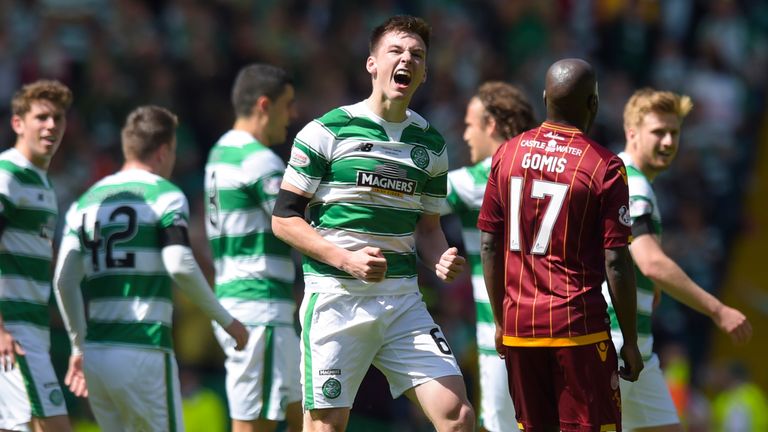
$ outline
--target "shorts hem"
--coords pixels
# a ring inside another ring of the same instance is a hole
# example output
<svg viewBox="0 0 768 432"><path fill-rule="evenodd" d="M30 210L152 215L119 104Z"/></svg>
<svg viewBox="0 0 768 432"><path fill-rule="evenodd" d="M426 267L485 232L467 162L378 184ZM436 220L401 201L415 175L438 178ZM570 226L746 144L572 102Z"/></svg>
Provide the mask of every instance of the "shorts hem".
<svg viewBox="0 0 768 432"><path fill-rule="evenodd" d="M391 394L394 400L401 396L407 391L427 382L435 380L443 377L454 376L463 377L462 373L445 373L445 374L437 376L428 377L420 379L413 381L411 386L403 389L399 389L396 391L391 391Z"/></svg>

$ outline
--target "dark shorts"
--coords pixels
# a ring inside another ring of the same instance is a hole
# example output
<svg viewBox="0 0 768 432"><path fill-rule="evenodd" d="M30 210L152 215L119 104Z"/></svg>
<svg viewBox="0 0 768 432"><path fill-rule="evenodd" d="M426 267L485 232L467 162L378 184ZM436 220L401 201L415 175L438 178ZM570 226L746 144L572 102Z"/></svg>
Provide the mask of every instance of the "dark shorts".
<svg viewBox="0 0 768 432"><path fill-rule="evenodd" d="M563 347L508 347L505 361L508 369L509 386L518 420L526 432L531 432L558 428L562 431L621 431L621 405L617 359L613 344L608 340L587 345Z"/></svg>

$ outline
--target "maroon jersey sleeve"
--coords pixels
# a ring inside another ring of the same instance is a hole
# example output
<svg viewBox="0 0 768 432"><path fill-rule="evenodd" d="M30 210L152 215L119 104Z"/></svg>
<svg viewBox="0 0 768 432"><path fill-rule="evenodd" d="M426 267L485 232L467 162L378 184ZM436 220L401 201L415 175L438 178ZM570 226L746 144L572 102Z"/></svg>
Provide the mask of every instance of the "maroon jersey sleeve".
<svg viewBox="0 0 768 432"><path fill-rule="evenodd" d="M500 234L504 233L505 215L504 205L499 186L499 173L501 157L507 149L508 145L504 144L494 155L492 161L491 169L486 187L483 201L478 219L477 226L482 231Z"/></svg>
<svg viewBox="0 0 768 432"><path fill-rule="evenodd" d="M603 232L603 248L615 248L628 245L631 237L631 220L628 207L629 203L628 183L626 169L622 161L617 157L613 157L609 161L605 171L602 187L601 212Z"/></svg>

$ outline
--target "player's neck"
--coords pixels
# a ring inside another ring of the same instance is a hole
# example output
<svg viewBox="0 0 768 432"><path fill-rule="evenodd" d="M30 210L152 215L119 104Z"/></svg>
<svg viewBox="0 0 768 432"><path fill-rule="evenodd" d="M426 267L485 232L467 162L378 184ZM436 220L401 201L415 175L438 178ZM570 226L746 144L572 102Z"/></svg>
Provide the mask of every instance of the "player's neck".
<svg viewBox="0 0 768 432"><path fill-rule="evenodd" d="M386 121L396 123L405 121L407 117L407 111L410 100L400 99L397 100L388 98L382 93L377 93L375 90L365 102L367 106L372 112Z"/></svg>
<svg viewBox="0 0 768 432"><path fill-rule="evenodd" d="M47 172L50 164L51 159L42 157L36 157L27 146L17 143L14 147L18 152L34 166L39 169Z"/></svg>
<svg viewBox="0 0 768 432"><path fill-rule="evenodd" d="M160 175L157 168L152 164L138 160L126 160L122 167L120 171L137 170L141 170L149 172L158 175Z"/></svg>
<svg viewBox="0 0 768 432"><path fill-rule="evenodd" d="M258 117L249 117L247 118L238 118L233 126L233 130L242 131L248 133L256 139L261 144L268 147L271 145L266 138L266 134L264 133L265 125L262 125Z"/></svg>
<svg viewBox="0 0 768 432"><path fill-rule="evenodd" d="M624 151L629 157L632 165L644 175L649 182L652 182L659 173L658 171L652 168L647 164L643 163L641 158L637 155L628 147Z"/></svg>

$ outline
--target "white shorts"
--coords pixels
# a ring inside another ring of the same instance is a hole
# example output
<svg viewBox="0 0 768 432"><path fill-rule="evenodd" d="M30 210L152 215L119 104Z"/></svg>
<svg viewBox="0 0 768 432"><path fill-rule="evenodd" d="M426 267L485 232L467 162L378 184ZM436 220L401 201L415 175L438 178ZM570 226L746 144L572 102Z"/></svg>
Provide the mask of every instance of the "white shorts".
<svg viewBox="0 0 768 432"><path fill-rule="evenodd" d="M496 354L483 354L478 354L479 369L480 397L480 407L479 411L480 425L490 432L519 431L515 415L514 406L509 391L508 377L505 362Z"/></svg>
<svg viewBox="0 0 768 432"><path fill-rule="evenodd" d="M226 380L226 389L229 406L230 418L247 421L261 419L280 421L285 419L287 404L302 401L299 386L299 338L293 326L287 325L263 326L248 326L250 335L246 348L242 351L235 351L235 341L216 323L214 327L216 337L227 357L225 365L227 371Z"/></svg>
<svg viewBox="0 0 768 432"><path fill-rule="evenodd" d="M41 418L63 415L68 415L62 391L50 359L49 348L49 331L6 323L6 328L20 344L25 351L25 355L16 357L17 361L13 370L7 372L0 370L0 429L19 431L26 431L32 417Z"/></svg>
<svg viewBox="0 0 768 432"><path fill-rule="evenodd" d="M650 360L646 362L636 382L631 382L621 379L620 386L622 405L622 427L626 430L656 426L676 424L680 423L678 415L667 384L659 365L658 355L653 354Z"/></svg>
<svg viewBox="0 0 768 432"><path fill-rule="evenodd" d="M84 349L83 366L89 392L89 402L97 422L103 431L113 431L138 432L142 431L165 432L184 431L177 362L173 353L159 350L86 344Z"/></svg>
<svg viewBox="0 0 768 432"><path fill-rule="evenodd" d="M429 314L420 293L385 296L353 296L346 294L306 293L300 309L302 325L301 363L304 410L337 407L351 407L361 382L371 363L387 377L393 399L417 385L445 376L462 375L451 350L440 329Z"/></svg>

